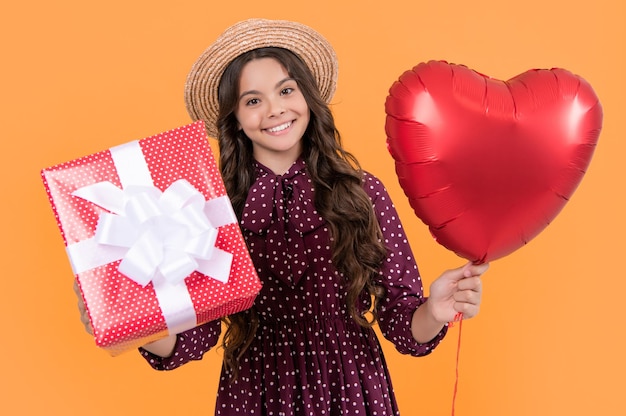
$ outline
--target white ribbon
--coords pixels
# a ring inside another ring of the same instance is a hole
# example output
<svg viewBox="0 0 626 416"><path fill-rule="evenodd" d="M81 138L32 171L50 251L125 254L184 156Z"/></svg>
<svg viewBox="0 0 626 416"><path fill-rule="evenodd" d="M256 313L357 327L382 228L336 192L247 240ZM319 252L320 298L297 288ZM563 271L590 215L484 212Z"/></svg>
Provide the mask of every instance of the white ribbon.
<svg viewBox="0 0 626 416"><path fill-rule="evenodd" d="M135 141L109 149L111 153L123 190L109 182L100 182L76 190L73 194L108 210L100 215L94 237L68 246L67 251L75 274L122 259L117 270L143 287L152 283L170 333L178 333L197 325L195 310L184 279L196 270L223 283L227 283L233 255L216 247L215 243L218 233L217 227L237 222L229 200L226 196L216 198L206 201L203 195L186 180L177 180L162 192L154 186L138 141Z"/></svg>

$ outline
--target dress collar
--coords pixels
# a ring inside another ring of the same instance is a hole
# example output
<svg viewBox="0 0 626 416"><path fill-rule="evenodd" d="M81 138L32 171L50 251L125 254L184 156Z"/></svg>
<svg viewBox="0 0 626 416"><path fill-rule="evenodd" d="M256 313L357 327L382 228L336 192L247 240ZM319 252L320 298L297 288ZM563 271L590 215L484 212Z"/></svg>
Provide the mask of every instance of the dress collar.
<svg viewBox="0 0 626 416"><path fill-rule="evenodd" d="M314 189L307 172L305 160L299 157L283 175L277 175L270 169L259 162L255 160L256 180L249 190L245 206L242 213L241 226L258 234L262 234L270 225L277 220L277 205L282 204L285 209L285 220L290 223L295 230L302 235L306 234L316 229L325 222L314 207Z"/></svg>

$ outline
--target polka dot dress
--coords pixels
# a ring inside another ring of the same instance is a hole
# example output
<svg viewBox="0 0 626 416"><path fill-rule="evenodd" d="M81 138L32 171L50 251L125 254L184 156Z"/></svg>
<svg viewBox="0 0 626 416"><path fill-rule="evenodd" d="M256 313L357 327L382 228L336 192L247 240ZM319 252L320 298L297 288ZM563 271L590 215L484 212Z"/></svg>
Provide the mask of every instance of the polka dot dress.
<svg viewBox="0 0 626 416"><path fill-rule="evenodd" d="M395 415L399 414L382 350L373 330L358 326L349 316L345 306L345 288L342 284L342 277L332 263L328 227L313 206L314 191L302 160L298 160L284 175L278 176L257 162L257 180L250 191L241 221L242 228L251 256L263 285L254 305L260 316L260 325L253 343L241 359L239 377L231 384L227 374L222 374L216 405L216 415ZM379 284L387 289L386 297L380 304L380 329L401 353L421 356L430 353L445 335L445 329L429 343L419 344L411 337L410 324L412 313L424 300L419 272L396 211L383 185L373 176L365 174L364 188L372 200L389 252L379 276ZM142 350L142 354L155 369L169 370L199 358L217 342L220 332L219 322L213 322L179 335L174 355L168 358L161 358Z"/></svg>

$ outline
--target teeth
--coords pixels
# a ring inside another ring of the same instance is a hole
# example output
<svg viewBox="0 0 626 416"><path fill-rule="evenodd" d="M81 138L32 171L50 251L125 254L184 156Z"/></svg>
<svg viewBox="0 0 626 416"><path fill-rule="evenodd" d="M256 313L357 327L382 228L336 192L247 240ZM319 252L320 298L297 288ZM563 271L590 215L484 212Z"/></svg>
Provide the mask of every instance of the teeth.
<svg viewBox="0 0 626 416"><path fill-rule="evenodd" d="M287 122L287 123L281 125L273 128L267 129L270 132L278 132L286 129L291 126L291 122Z"/></svg>

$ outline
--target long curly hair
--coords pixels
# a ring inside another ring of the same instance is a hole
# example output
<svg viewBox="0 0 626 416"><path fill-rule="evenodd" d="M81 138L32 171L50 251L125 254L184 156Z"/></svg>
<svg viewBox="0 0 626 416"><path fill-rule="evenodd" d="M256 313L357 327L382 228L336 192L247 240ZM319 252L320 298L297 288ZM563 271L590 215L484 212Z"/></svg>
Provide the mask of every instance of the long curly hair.
<svg viewBox="0 0 626 416"><path fill-rule="evenodd" d="M371 201L363 188L363 172L356 158L344 149L330 109L320 96L316 82L308 67L293 53L285 49L272 47L256 49L241 55L228 66L220 82L218 93L220 107L217 125L219 133L220 167L227 192L232 202L235 213L240 219L248 192L255 178L252 143L239 128L234 113L238 102L240 73L246 64L254 59L271 58L282 64L290 77L294 78L303 94L310 111L310 121L303 137L303 157L315 189L315 207L328 224L332 239L333 263L344 276L347 293L346 306L351 316L360 326L372 326L377 320L376 306L378 300L384 296L383 289L374 283L381 264L386 256L386 252L380 227L374 214ZM240 358L251 343L259 324L258 314L252 309L226 317L227 329L223 337L224 363L232 378L237 376Z"/></svg>

